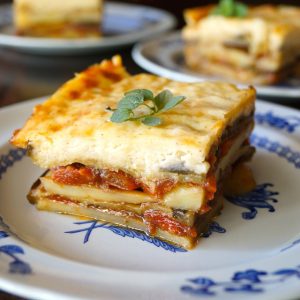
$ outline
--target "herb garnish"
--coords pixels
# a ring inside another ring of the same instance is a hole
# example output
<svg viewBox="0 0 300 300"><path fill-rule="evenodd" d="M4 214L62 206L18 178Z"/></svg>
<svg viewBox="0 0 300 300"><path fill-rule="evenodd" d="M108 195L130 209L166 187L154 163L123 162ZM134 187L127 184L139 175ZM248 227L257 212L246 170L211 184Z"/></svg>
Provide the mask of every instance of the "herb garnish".
<svg viewBox="0 0 300 300"><path fill-rule="evenodd" d="M222 15L226 17L244 17L247 15L248 9L246 5L240 2L233 0L220 0L218 6L210 13L213 15Z"/></svg>
<svg viewBox="0 0 300 300"><path fill-rule="evenodd" d="M110 119L113 122L117 123L121 123L127 121L135 121L140 120L144 124L150 126L156 126L161 124L161 118L154 116L160 114L169 110L177 105L183 101L187 97L181 96L174 96L170 90L164 90L155 96L154 96L153 92L147 89L135 89L124 94L124 96L119 102L116 109L107 108L108 110L113 111L113 113Z"/></svg>

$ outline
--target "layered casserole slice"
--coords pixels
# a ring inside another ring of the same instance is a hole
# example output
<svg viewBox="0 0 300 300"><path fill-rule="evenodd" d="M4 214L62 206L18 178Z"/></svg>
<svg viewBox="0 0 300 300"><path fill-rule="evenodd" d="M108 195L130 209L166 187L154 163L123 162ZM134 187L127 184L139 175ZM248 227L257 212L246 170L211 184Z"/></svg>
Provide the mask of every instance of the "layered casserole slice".
<svg viewBox="0 0 300 300"><path fill-rule="evenodd" d="M160 238L188 249L192 248L198 239L222 208L222 180L230 174L234 166L251 158L254 150L249 144L248 138L253 128L253 119L255 92L253 88L239 89L236 86L224 83L182 83L147 74L131 76L127 73L122 64L119 56L90 67L65 84L48 100L35 108L33 113L23 128L15 132L11 140L15 146L26 149L35 164L47 170L32 187L28 198L38 209L91 218L143 231L152 236ZM176 95L183 95L187 98L175 107L160 114L161 124L157 126L149 126L137 121L129 121L117 123L111 121L111 108L115 107L127 91L147 88L156 94L166 89Z"/></svg>
<svg viewBox="0 0 300 300"><path fill-rule="evenodd" d="M76 38L97 37L101 37L102 0L65 0L61 1L57 0L14 0L14 21L17 34L27 36L38 37L61 38Z"/></svg>
<svg viewBox="0 0 300 300"><path fill-rule="evenodd" d="M300 60L300 8L287 6L262 5L262 6L249 7L244 16L227 16L215 14L216 6L210 6L200 7L186 10L184 15L187 24L183 30L182 36L185 44L184 49L184 55L186 63L190 68L203 74L211 75L233 81L256 84L275 84L290 76L295 75L294 67Z"/></svg>

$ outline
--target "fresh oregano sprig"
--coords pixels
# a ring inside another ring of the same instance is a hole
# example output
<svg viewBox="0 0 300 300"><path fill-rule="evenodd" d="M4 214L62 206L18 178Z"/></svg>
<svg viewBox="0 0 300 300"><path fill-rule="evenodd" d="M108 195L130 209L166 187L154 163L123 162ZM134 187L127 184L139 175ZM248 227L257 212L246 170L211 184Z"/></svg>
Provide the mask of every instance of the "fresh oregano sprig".
<svg viewBox="0 0 300 300"><path fill-rule="evenodd" d="M155 96L154 96L153 92L147 89L136 89L125 93L123 98L119 102L116 109L107 108L108 110L113 111L110 120L116 123L121 123L127 121L140 121L144 124L150 126L156 126L161 124L161 119L153 115L158 115L171 109L183 101L187 97L181 96L174 96L170 90L164 90ZM141 110L141 106L143 109Z"/></svg>
<svg viewBox="0 0 300 300"><path fill-rule="evenodd" d="M247 15L248 11L247 5L243 4L243 3L233 0L220 0L218 6L213 9L211 13L213 15L221 15L227 17L244 17Z"/></svg>

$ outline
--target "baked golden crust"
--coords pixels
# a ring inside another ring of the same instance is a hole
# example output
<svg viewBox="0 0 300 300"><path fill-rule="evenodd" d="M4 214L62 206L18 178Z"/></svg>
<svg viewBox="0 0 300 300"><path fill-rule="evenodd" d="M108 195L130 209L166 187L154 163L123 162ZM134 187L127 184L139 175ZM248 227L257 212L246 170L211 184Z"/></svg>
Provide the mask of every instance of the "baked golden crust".
<svg viewBox="0 0 300 300"><path fill-rule="evenodd" d="M300 8L285 6L262 5L260 6L250 7L247 16L242 18L232 17L226 17L218 15L209 15L214 6L200 7L186 10L184 14L187 25L183 30L183 38L185 41L185 58L189 67L206 74L219 76L225 78L237 81L258 84L264 84L275 83L281 80L287 76L292 72L292 65L299 59L300 49Z"/></svg>
<svg viewBox="0 0 300 300"><path fill-rule="evenodd" d="M67 114L69 108L76 102L82 107L86 104L84 102L96 95L101 91L109 90L111 85L129 76L122 64L121 57L116 56L111 60L105 60L98 64L92 65L83 72L76 74L74 79L70 80L64 84L46 101L42 104L35 107L32 115L26 123L22 130L16 130L11 140L11 143L20 148L27 148L30 140L29 135L37 133L42 134L52 133L59 130L68 123L71 124L77 116ZM55 121L49 124L46 120L51 120ZM61 116L55 120L55 116Z"/></svg>
<svg viewBox="0 0 300 300"><path fill-rule="evenodd" d="M136 178L143 178L147 180L171 177L177 180L181 169L184 169L186 174L182 180L187 181L189 176L205 177L210 166L207 158L212 146L217 143L226 127L233 123L237 119L251 114L254 108L255 92L254 88L239 89L233 85L215 82L205 83L181 83L152 75L144 74L129 76L122 66L120 57L115 57L110 61L105 61L98 65L94 65L65 84L46 102L36 107L33 114L22 129L14 134L11 141L16 147L27 148L29 154L35 163L42 167L49 168L68 165L76 162L88 166L101 169L123 170ZM156 94L167 88L176 95L185 95L187 99L171 110L160 115L163 122L162 126L152 127L136 122L114 123L110 121L111 112L105 110L108 106L114 108L125 92L133 89L146 87ZM178 170L177 174L174 169Z"/></svg>

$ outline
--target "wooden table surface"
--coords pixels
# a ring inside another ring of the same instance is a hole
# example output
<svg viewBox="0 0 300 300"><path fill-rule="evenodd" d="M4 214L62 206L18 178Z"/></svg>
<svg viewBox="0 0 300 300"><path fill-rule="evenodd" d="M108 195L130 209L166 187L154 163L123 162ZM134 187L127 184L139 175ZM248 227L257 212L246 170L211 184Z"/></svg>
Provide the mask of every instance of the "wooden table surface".
<svg viewBox="0 0 300 300"><path fill-rule="evenodd" d="M108 58L118 53L123 55L124 63L132 74L135 74L144 71L134 63L131 57L131 49L127 48L108 52L104 54L83 56L43 56L26 54L10 49L0 49L0 107L53 93L60 85L73 76L74 73L84 69L91 64L99 62L104 58ZM283 104L300 109L300 98L298 102L283 98L279 101ZM0 299L13 300L24 299L4 292L0 292ZM147 4L155 4L162 7L167 8L164 1L150 1L143 1ZM183 8L182 1L174 1L175 9L177 6L177 15L179 15L179 10ZM192 5L196 1L187 1L185 7ZM273 101L270 98L264 100ZM0 4L7 1L0 1ZM132 2L140 2L138 1L129 1Z"/></svg>

